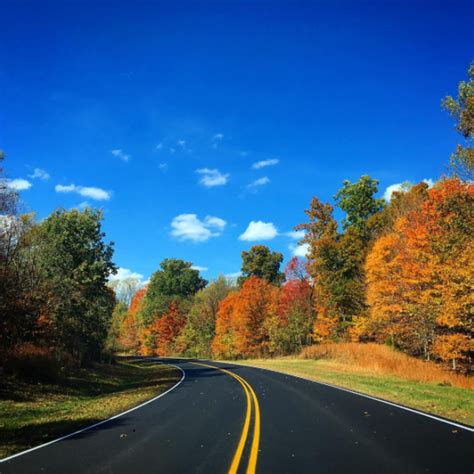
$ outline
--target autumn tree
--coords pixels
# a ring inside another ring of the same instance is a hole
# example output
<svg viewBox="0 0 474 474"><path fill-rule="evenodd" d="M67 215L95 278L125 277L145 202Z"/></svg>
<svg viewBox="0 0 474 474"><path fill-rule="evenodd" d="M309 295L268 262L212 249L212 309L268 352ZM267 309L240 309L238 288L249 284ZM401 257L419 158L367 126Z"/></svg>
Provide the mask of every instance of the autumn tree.
<svg viewBox="0 0 474 474"><path fill-rule="evenodd" d="M473 185L463 183L456 178L442 180L429 190L421 205L396 219L393 231L381 236L375 243L368 256L366 266L368 287L367 298L370 309L370 322L376 338L387 338L400 348L413 354L423 354L427 359L432 352L443 360L453 360L453 367L459 361L467 360L472 349L467 342L473 335L472 313L474 281L473 252L474 238Z"/></svg>
<svg viewBox="0 0 474 474"><path fill-rule="evenodd" d="M451 96L445 97L442 102L443 109L444 107L456 121L456 130L462 135L466 142L465 146L458 144L456 149L451 158L451 165L454 171L468 180L474 179L474 150L472 143L474 136L474 64L471 64L468 69L468 81L461 81L458 86L458 94L456 99Z"/></svg>
<svg viewBox="0 0 474 474"><path fill-rule="evenodd" d="M136 291L132 298L126 315L121 326L119 333L119 343L123 349L134 353L138 353L140 346L140 332L141 328L138 319L138 315L142 308L144 297L148 288L144 287Z"/></svg>
<svg viewBox="0 0 474 474"><path fill-rule="evenodd" d="M294 256L288 263L285 269L286 281L279 291L277 311L269 315L264 323L269 335L269 352L273 354L290 354L299 352L303 346L312 342L311 334L314 321L312 298L312 286L311 279L307 271L307 264Z"/></svg>
<svg viewBox="0 0 474 474"><path fill-rule="evenodd" d="M261 356L269 353L269 340L268 331L264 324L265 320L271 317L277 311L278 293L278 288L272 285L268 281L251 275L242 285L238 292L233 292L221 302L217 316L216 329L216 337L213 344L213 353L217 356L236 356L240 357Z"/></svg>
<svg viewBox="0 0 474 474"><path fill-rule="evenodd" d="M278 252L272 252L267 246L261 245L255 245L248 251L244 251L241 253L242 261L242 275L238 280L239 285L242 285L249 277L254 276L267 281L270 283L280 285L284 280L284 274L280 270L280 266L283 260L283 255Z"/></svg>
<svg viewBox="0 0 474 474"><path fill-rule="evenodd" d="M228 279L221 275L209 285L196 293L191 310L187 316L186 324L177 342L177 345L181 352L189 356L206 358L211 357L211 345L215 336L216 320L220 302L226 298L234 286Z"/></svg>

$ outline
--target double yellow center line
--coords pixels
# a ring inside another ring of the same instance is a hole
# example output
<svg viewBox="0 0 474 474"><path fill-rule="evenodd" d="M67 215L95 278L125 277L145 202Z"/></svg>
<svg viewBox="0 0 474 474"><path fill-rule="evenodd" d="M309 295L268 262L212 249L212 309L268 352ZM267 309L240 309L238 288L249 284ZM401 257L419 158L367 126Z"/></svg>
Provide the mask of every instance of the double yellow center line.
<svg viewBox="0 0 474 474"><path fill-rule="evenodd" d="M194 364L199 365L221 371L229 375L238 381L242 386L245 392L247 402L246 415L240 439L229 470L227 474L237 474L248 436L250 426L252 411L252 401L255 412L253 435L249 459L247 467L246 474L255 474L258 456L260 433L260 410L257 397L251 385L244 379L238 375L225 369L207 364L194 362Z"/></svg>

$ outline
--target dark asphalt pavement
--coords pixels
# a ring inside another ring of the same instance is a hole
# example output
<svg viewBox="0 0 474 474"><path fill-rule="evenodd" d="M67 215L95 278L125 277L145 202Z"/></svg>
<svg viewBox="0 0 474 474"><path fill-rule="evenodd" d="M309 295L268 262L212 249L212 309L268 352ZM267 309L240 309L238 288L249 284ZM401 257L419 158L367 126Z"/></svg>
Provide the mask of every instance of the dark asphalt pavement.
<svg viewBox="0 0 474 474"><path fill-rule="evenodd" d="M261 430L256 472L268 474L291 473L329 473L333 474L362 473L415 473L472 474L474 470L474 432L354 394L287 375L225 363L207 362L237 374L253 388L258 399L261 415ZM0 474L35 473L53 473L57 474L92 473L160 473L169 474L202 473L211 474L228 473L243 430L248 402L242 383L222 371L194 364L190 361L168 359L184 370L186 377L178 387L155 401L111 421L72 437L0 463ZM246 472L255 428L255 406L253 406L250 426L238 473Z"/></svg>

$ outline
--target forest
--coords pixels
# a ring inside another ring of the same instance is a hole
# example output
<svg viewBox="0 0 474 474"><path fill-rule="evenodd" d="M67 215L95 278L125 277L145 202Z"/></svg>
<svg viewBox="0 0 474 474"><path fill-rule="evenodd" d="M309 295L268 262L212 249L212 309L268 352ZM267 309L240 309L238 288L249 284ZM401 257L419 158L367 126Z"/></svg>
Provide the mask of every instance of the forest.
<svg viewBox="0 0 474 474"><path fill-rule="evenodd" d="M162 261L145 288L134 281L110 281L117 268L113 260L113 244L107 241L102 228L102 211L93 209L57 209L39 223L33 214L21 214L16 191L9 189L5 178L0 179L0 372L24 374L41 371L52 372L113 359L114 354L177 355L204 358L237 359L297 354L307 346L330 342L380 343L425 360L434 360L457 372L472 373L474 318L474 151L471 144L474 133L474 66L469 67L469 80L460 82L457 97L445 97L443 105L453 118L464 143L455 149L445 173L434 183L406 183L387 200L378 197L378 180L366 175L354 182L344 180L331 205L314 196L305 211L307 220L294 227L309 250L305 259L295 257L282 269L283 255L259 244L242 253L241 276L235 280L221 276L211 283L203 279L192 263L170 257ZM339 223L334 216L335 207L345 215Z"/></svg>

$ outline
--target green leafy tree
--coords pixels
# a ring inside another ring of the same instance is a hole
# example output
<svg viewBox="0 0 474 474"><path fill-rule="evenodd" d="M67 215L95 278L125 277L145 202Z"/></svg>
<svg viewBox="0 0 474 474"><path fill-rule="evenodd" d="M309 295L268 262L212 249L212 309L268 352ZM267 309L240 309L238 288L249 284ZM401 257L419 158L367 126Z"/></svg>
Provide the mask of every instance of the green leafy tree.
<svg viewBox="0 0 474 474"><path fill-rule="evenodd" d="M348 180L343 181L343 186L334 196L337 206L347 214L342 220L342 224L344 231L351 227L360 234L361 238L366 239L371 238L368 234L367 224L368 218L384 209L385 203L384 199L378 199L373 196L378 192L378 181L364 174L357 182L352 183Z"/></svg>
<svg viewBox="0 0 474 474"><path fill-rule="evenodd" d="M115 272L116 268L112 261L113 245L105 242L101 227L102 211L86 209L82 212L75 210L68 211L60 210L54 212L38 226L36 246L38 250L39 268L42 280L46 282L47 292L47 311L45 316L54 336L54 344L60 352L72 354L80 363L99 359L104 346L115 302L114 292L107 286L109 275Z"/></svg>
<svg viewBox="0 0 474 474"><path fill-rule="evenodd" d="M205 358L211 357L211 345L215 335L216 321L216 317L219 307L219 303L236 287L227 279L221 275L207 287L197 292L194 298L193 305L188 315L186 324L179 338L177 345L183 353L189 356Z"/></svg>
<svg viewBox="0 0 474 474"><path fill-rule="evenodd" d="M456 99L451 96L445 97L442 102L442 107L447 110L456 122L456 130L463 136L466 141L466 146L458 144L456 150L451 157L451 166L455 172L469 180L474 179L474 149L472 145L474 134L474 64L471 64L468 70L468 81L461 81L458 86L458 95Z"/></svg>
<svg viewBox="0 0 474 474"><path fill-rule="evenodd" d="M155 272L151 277L139 316L142 325L149 325L155 318L159 318L163 313L169 309L171 303L178 305L182 312L187 312L191 306L193 297L195 293L202 289L207 285L207 281L200 276L199 271L192 268L192 263L177 259L165 259L160 265L161 269Z"/></svg>
<svg viewBox="0 0 474 474"><path fill-rule="evenodd" d="M248 251L244 251L241 253L242 261L242 268L241 266L242 275L238 280L239 285L242 285L248 277L255 276L265 280L273 284L279 285L284 282L285 276L283 272L280 272L280 266L283 260L283 255L278 252L272 252L267 246L261 245L255 245Z"/></svg>

